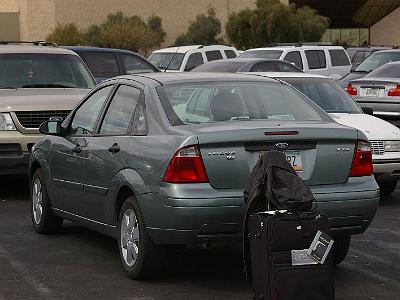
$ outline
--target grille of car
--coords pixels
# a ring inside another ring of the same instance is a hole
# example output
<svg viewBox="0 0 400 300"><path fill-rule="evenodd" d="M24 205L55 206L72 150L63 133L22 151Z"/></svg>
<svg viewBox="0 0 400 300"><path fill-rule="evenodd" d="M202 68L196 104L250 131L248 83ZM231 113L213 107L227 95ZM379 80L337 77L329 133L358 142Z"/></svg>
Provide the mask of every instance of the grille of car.
<svg viewBox="0 0 400 300"><path fill-rule="evenodd" d="M384 141L370 141L371 148L372 154L374 154L383 155L385 152Z"/></svg>
<svg viewBox="0 0 400 300"><path fill-rule="evenodd" d="M47 121L52 117L60 117L64 118L68 115L70 111L58 110L54 111L23 111L17 112L15 113L18 120L23 127L28 128L39 128L39 127L43 122Z"/></svg>

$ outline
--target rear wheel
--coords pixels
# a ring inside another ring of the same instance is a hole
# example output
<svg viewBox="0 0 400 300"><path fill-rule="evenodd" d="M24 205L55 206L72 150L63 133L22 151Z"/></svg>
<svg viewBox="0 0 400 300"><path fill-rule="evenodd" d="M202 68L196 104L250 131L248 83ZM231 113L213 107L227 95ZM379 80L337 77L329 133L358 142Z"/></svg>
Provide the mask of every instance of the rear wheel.
<svg viewBox="0 0 400 300"><path fill-rule="evenodd" d="M347 254L350 247L351 237L352 236L345 236L343 237L337 237L334 239L334 243L332 248L333 250L333 259L334 265L338 265L342 262L343 262Z"/></svg>
<svg viewBox="0 0 400 300"><path fill-rule="evenodd" d="M118 242L121 260L123 266L128 276L134 279L140 279L151 278L159 276L162 270L164 261L164 249L160 246L155 245L148 234L142 214L135 198L133 197L128 197L124 202L120 210L118 226Z"/></svg>
<svg viewBox="0 0 400 300"><path fill-rule="evenodd" d="M63 220L62 218L55 215L52 210L44 180L41 169L37 169L32 178L31 187L31 201L32 207L31 211L32 223L34 228L36 232L41 233L53 233L57 232L61 229Z"/></svg>
<svg viewBox="0 0 400 300"><path fill-rule="evenodd" d="M396 189L397 183L397 179L396 181L392 181L380 183L379 185L381 193L383 196L387 196L391 194Z"/></svg>

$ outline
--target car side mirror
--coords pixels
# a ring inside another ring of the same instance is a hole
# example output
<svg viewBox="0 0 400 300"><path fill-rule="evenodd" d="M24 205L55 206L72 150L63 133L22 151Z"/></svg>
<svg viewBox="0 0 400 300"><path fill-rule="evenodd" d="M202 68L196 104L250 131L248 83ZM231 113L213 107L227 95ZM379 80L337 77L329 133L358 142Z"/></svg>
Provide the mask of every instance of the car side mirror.
<svg viewBox="0 0 400 300"><path fill-rule="evenodd" d="M60 120L50 120L41 124L39 128L39 132L45 135L59 135L61 132L61 125L62 121Z"/></svg>
<svg viewBox="0 0 400 300"><path fill-rule="evenodd" d="M363 112L366 114L371 115L373 115L373 108L368 106L363 106L365 107L361 107Z"/></svg>

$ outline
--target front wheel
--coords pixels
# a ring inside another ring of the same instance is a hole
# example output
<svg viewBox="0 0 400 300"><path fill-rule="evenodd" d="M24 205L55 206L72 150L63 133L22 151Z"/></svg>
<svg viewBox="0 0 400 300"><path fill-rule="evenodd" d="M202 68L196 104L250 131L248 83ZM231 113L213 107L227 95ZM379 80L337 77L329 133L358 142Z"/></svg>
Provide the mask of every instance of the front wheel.
<svg viewBox="0 0 400 300"><path fill-rule="evenodd" d="M31 213L32 223L34 228L36 232L41 233L53 233L57 232L61 229L63 221L61 217L54 215L53 211L52 211L43 175L42 174L41 169L37 169L32 178L31 185Z"/></svg>
<svg viewBox="0 0 400 300"><path fill-rule="evenodd" d="M164 249L155 245L148 234L142 214L135 198L133 197L128 197L124 202L120 211L118 225L118 243L120 254L122 264L128 276L134 279L141 279L157 277L162 271L164 260Z"/></svg>
<svg viewBox="0 0 400 300"><path fill-rule="evenodd" d="M332 248L333 252L333 259L334 265L338 265L342 262L343 262L347 254L350 247L351 237L352 236L345 236L343 237L337 237L334 239L334 243Z"/></svg>

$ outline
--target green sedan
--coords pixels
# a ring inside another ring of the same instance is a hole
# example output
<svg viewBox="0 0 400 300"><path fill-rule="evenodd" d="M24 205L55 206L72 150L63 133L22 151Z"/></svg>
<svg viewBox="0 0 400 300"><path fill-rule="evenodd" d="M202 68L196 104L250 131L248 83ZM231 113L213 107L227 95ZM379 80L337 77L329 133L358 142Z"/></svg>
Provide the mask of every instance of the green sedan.
<svg viewBox="0 0 400 300"><path fill-rule="evenodd" d="M156 73L114 78L100 84L83 99L64 121L54 119L42 124L40 130L45 136L33 148L30 163L30 172L33 226L38 233L58 232L65 218L116 238L118 242L122 264L128 275L135 279L155 276L162 268L167 245L209 245L215 242L236 242L241 240L243 214L245 209L243 191L252 169L262 152L277 149L282 150L293 167L311 188L318 202L318 207L329 216L335 242L334 256L337 264L343 260L348 250L351 235L364 232L372 220L378 206L379 190L372 173L371 149L365 135L358 130L337 124L315 104L292 87L279 81L251 75L206 73Z"/></svg>

